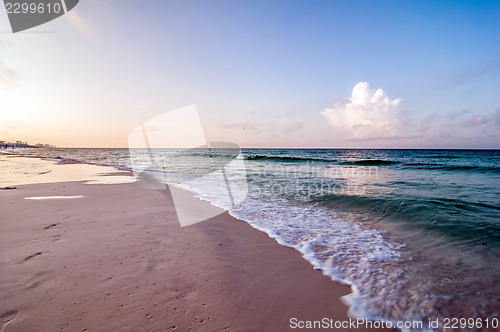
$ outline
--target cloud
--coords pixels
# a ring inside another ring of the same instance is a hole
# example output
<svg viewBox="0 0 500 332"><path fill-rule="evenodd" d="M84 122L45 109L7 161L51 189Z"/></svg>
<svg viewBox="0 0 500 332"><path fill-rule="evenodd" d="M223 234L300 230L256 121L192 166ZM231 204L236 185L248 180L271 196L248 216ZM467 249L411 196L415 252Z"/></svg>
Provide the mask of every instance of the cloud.
<svg viewBox="0 0 500 332"><path fill-rule="evenodd" d="M427 131L432 125L439 117L436 113L432 113L420 121L420 131Z"/></svg>
<svg viewBox="0 0 500 332"><path fill-rule="evenodd" d="M65 16L69 23L78 30L78 31L87 36L92 36L94 35L94 31L90 24L80 16L76 10L76 8L72 10L68 12L67 12Z"/></svg>
<svg viewBox="0 0 500 332"><path fill-rule="evenodd" d="M496 125L500 125L500 108L497 108L494 114L493 113L493 118L495 122Z"/></svg>
<svg viewBox="0 0 500 332"><path fill-rule="evenodd" d="M417 135L413 135L415 136L382 136L378 137L372 136L364 138L352 138L348 140L350 141L360 142L375 141L392 141L411 140L415 140L420 139L424 136Z"/></svg>
<svg viewBox="0 0 500 332"><path fill-rule="evenodd" d="M257 134L266 133L277 135L280 133L284 133L288 134L297 132L304 128L305 126L304 122L300 120L294 119L284 116L278 116L278 117L266 114L257 119L257 112L251 112L254 116L254 120L225 123L218 124L218 127L222 129L245 131L250 131Z"/></svg>
<svg viewBox="0 0 500 332"><path fill-rule="evenodd" d="M324 115L335 129L337 134L349 139L359 140L372 138L385 139L403 137L399 132L400 121L399 106L403 100L399 98L393 99L387 96L383 89L371 89L368 82L359 82L353 88L351 97L347 100L338 102L331 108L327 108L320 114Z"/></svg>
<svg viewBox="0 0 500 332"><path fill-rule="evenodd" d="M302 121L298 120L291 119L285 118L281 118L280 121L282 126L282 130L285 132L295 132L303 128L304 128L304 124Z"/></svg>
<svg viewBox="0 0 500 332"><path fill-rule="evenodd" d="M482 116L473 116L469 121L469 125L478 125L486 123L490 120L489 119Z"/></svg>
<svg viewBox="0 0 500 332"><path fill-rule="evenodd" d="M255 130L260 129L258 124L254 123L254 122L253 122L248 121L244 122L223 123L219 125L220 128L229 129L249 130Z"/></svg>
<svg viewBox="0 0 500 332"><path fill-rule="evenodd" d="M488 66L486 65L481 67L469 69L469 70L456 73L452 74L450 78L451 82L453 86L457 86L467 82L471 82L472 81L486 72L487 72Z"/></svg>
<svg viewBox="0 0 500 332"><path fill-rule="evenodd" d="M460 111L454 112L449 113L447 116L448 119L451 120L455 120L455 119L464 115L470 112L471 109L469 108L467 108Z"/></svg>
<svg viewBox="0 0 500 332"><path fill-rule="evenodd" d="M500 108L497 108L495 111L489 114L485 115L480 115L470 118L466 125L473 126L481 125L487 123L493 123L496 125L500 125Z"/></svg>
<svg viewBox="0 0 500 332"><path fill-rule="evenodd" d="M500 108L482 113L469 108L448 112L436 111L437 107L432 107L427 111L411 111L402 107L402 99L389 96L381 89L371 89L368 82L360 82L354 86L350 97L335 103L333 107L324 109L321 113L327 119L330 126L324 127L331 132L325 132L332 145L342 145L350 147L412 147L416 148L433 147L458 147L477 148L481 147L498 148L500 141L498 130L500 123Z"/></svg>
<svg viewBox="0 0 500 332"><path fill-rule="evenodd" d="M19 76L17 72L7 67L0 61L0 82L4 82L12 84L17 80L18 76Z"/></svg>
<svg viewBox="0 0 500 332"><path fill-rule="evenodd" d="M471 67L465 70L458 72L453 73L450 77L450 81L452 86L457 86L461 85L465 83L474 83L474 81L478 79L485 74L500 70L500 61L495 61L493 62L489 62L484 64L480 66Z"/></svg>

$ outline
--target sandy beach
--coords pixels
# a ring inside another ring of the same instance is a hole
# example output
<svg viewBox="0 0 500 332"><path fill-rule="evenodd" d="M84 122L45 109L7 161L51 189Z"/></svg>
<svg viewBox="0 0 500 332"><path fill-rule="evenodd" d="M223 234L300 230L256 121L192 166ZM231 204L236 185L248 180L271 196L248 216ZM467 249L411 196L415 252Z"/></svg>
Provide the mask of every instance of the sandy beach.
<svg viewBox="0 0 500 332"><path fill-rule="evenodd" d="M180 228L168 191L146 190L132 183L106 184L85 184L77 177L79 181L68 181L67 174L82 171L73 165L60 165L43 161L52 174L48 183L15 185L16 189L0 189L0 237L0 331L175 331L278 331L291 330L290 319L309 321L326 318L338 321L348 321L347 308L339 298L349 293L351 288L332 281L310 265L297 251L282 246L265 234L225 213L201 223ZM86 164L94 168L99 178L130 177L128 173ZM2 166L6 166L7 159L25 163L33 162L32 158L3 157ZM65 182L53 182L59 171ZM209 204L194 197L193 204Z"/></svg>

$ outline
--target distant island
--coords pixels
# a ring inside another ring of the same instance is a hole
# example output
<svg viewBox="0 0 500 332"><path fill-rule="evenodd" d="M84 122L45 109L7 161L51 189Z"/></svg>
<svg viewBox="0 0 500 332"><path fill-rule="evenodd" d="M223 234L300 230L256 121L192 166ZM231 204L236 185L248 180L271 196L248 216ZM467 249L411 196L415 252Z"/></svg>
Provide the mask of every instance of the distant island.
<svg viewBox="0 0 500 332"><path fill-rule="evenodd" d="M3 141L0 140L0 149L7 149L12 148L10 149L19 148L57 148L54 145L38 143L34 145L31 145L26 142L20 141L16 141L15 143Z"/></svg>

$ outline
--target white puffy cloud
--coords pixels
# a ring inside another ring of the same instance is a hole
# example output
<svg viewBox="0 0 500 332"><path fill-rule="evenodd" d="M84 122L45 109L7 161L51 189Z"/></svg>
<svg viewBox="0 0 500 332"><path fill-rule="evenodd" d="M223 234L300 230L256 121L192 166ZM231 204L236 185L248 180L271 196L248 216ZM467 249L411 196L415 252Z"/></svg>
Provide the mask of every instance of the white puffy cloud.
<svg viewBox="0 0 500 332"><path fill-rule="evenodd" d="M395 99L390 99L382 89L371 89L368 82L359 82L353 88L351 97L347 100L338 102L331 108L327 108L321 113L326 117L335 129L336 133L347 139L361 140L373 138L382 139L392 139L401 137L399 130L399 106L403 100L399 98Z"/></svg>

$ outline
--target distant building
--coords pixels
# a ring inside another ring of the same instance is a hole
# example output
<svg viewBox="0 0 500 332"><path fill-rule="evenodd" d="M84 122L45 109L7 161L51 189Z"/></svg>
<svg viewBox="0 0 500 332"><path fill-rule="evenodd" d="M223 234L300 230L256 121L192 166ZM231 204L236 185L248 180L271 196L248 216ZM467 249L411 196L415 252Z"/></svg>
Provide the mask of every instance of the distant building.
<svg viewBox="0 0 500 332"><path fill-rule="evenodd" d="M34 147L39 148L55 148L56 146L48 144L47 144L38 143L34 145Z"/></svg>
<svg viewBox="0 0 500 332"><path fill-rule="evenodd" d="M25 148L30 147L27 143L27 142L20 141L16 141L15 146L17 148Z"/></svg>
<svg viewBox="0 0 500 332"><path fill-rule="evenodd" d="M55 146L48 144L43 144L39 143L35 145L31 145L26 142L18 140L14 143L4 141L0 141L0 149L7 149L12 148L10 149L19 148L55 148Z"/></svg>

